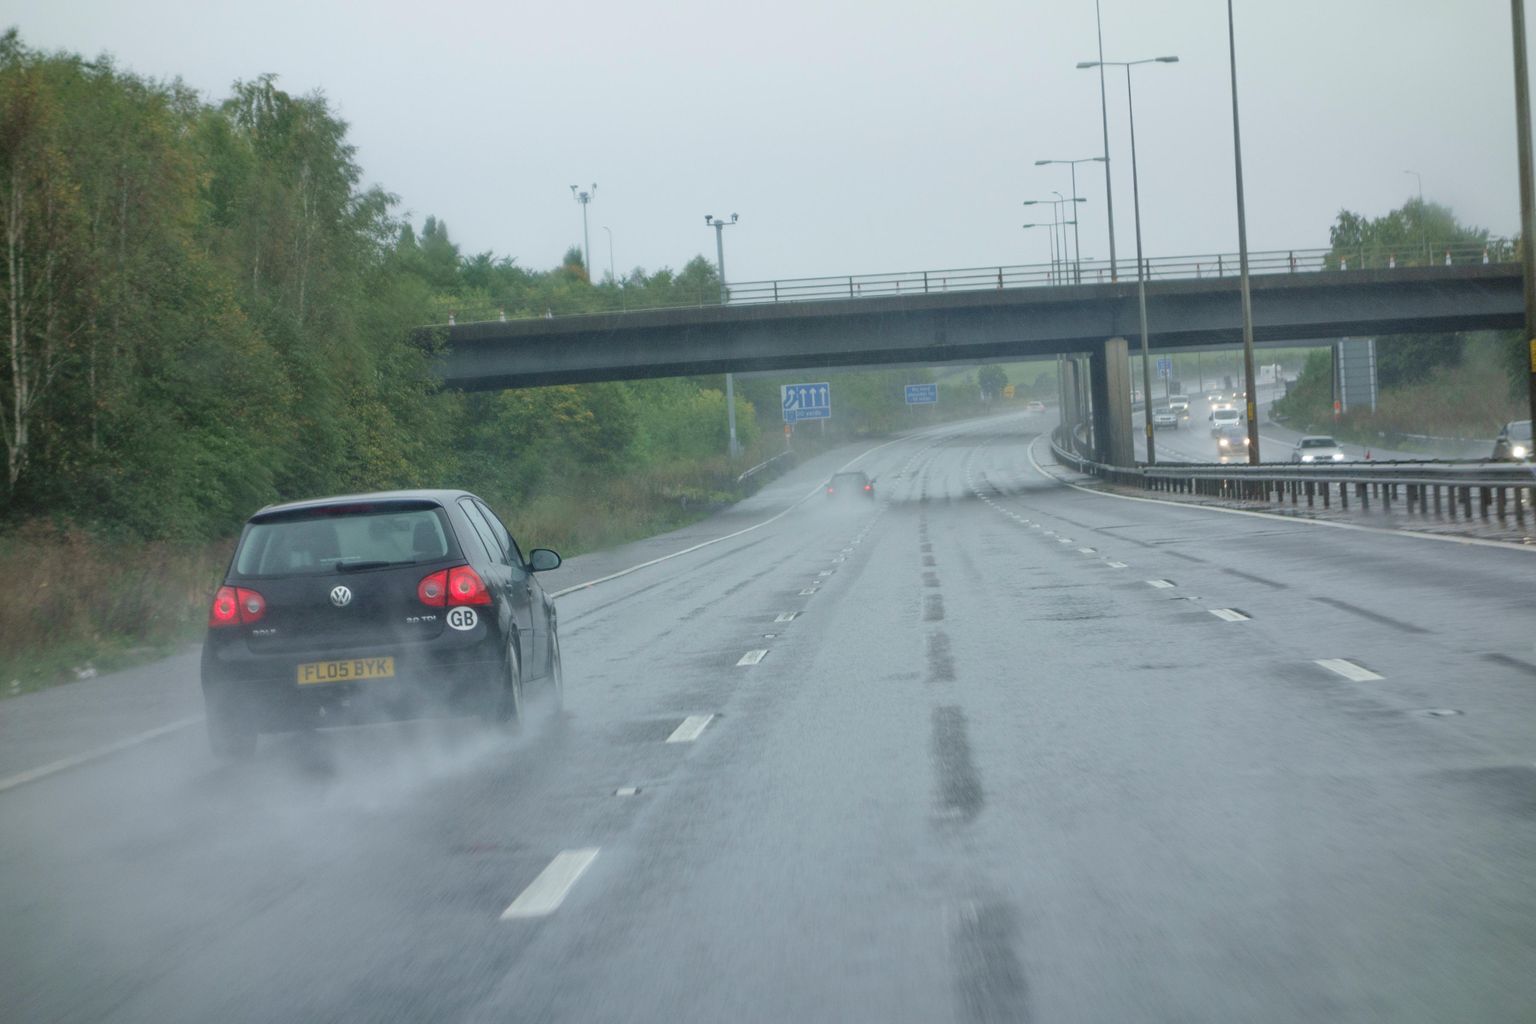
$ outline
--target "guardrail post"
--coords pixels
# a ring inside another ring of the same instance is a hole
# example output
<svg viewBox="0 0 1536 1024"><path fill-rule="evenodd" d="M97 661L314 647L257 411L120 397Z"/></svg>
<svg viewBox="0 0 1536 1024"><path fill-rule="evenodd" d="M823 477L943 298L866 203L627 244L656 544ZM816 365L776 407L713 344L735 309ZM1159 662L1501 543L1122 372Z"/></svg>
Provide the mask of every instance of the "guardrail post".
<svg viewBox="0 0 1536 1024"><path fill-rule="evenodd" d="M1516 519L1518 524L1523 527L1525 522L1523 494L1523 487L1517 487L1513 489L1513 500Z"/></svg>
<svg viewBox="0 0 1536 1024"><path fill-rule="evenodd" d="M1390 511L1393 497L1393 491L1396 485L1388 484L1383 484L1380 489L1384 511Z"/></svg>
<svg viewBox="0 0 1536 1024"><path fill-rule="evenodd" d="M1314 507L1314 483L1311 481L1307 481L1306 486L1307 507Z"/></svg>
<svg viewBox="0 0 1536 1024"><path fill-rule="evenodd" d="M1440 485L1436 484L1432 486L1433 493L1434 509L1437 518L1442 514L1441 497L1441 489Z"/></svg>
<svg viewBox="0 0 1536 1024"><path fill-rule="evenodd" d="M1348 509L1348 483L1342 480L1339 485L1340 489L1339 494L1342 509Z"/></svg>
<svg viewBox="0 0 1536 1024"><path fill-rule="evenodd" d="M1505 520L1507 516L1506 507L1506 488L1499 486L1496 490L1496 512L1497 516L1501 522Z"/></svg>
<svg viewBox="0 0 1536 1024"><path fill-rule="evenodd" d="M849 293L850 297L854 297L855 294L853 277L851 275L848 280L849 289Z"/></svg>
<svg viewBox="0 0 1536 1024"><path fill-rule="evenodd" d="M1472 491L1471 487L1460 487L1464 517L1470 519L1472 516Z"/></svg>
<svg viewBox="0 0 1536 1024"><path fill-rule="evenodd" d="M774 280L773 285L774 302L776 303L779 301L778 282Z"/></svg>
<svg viewBox="0 0 1536 1024"><path fill-rule="evenodd" d="M924 291L926 294L929 290L928 277L928 272L924 270L923 275Z"/></svg>
<svg viewBox="0 0 1536 1024"><path fill-rule="evenodd" d="M1363 510L1369 510L1369 486L1366 482L1357 483L1357 497Z"/></svg>
<svg viewBox="0 0 1536 1024"><path fill-rule="evenodd" d="M1487 487L1479 487L1479 494L1480 516L1484 519L1488 519L1488 512L1491 501L1490 489Z"/></svg>

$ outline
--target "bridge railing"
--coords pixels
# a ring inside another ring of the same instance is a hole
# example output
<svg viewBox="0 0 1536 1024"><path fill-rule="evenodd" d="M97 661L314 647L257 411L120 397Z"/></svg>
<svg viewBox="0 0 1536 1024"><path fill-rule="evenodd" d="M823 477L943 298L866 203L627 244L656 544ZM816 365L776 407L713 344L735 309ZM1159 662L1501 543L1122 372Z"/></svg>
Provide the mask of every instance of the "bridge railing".
<svg viewBox="0 0 1536 1024"><path fill-rule="evenodd" d="M1051 288L1136 282L1136 260L1118 260L1113 268L1108 261L1090 259L1034 264L734 282L727 286L728 304L763 304L869 298L919 294L1023 288ZM1359 248L1356 252L1318 248L1263 251L1248 254L1250 274L1263 275L1381 270L1415 266L1458 266L1515 261L1519 256L1517 245L1507 239L1490 239L1428 250L1418 248L1400 253L1388 247ZM1147 280L1172 280L1238 276L1240 267L1237 253L1211 253L1148 258L1144 261ZM682 308L720 304L718 292L711 288L700 293L697 303L639 306L622 285L599 288L613 308L558 315L606 315L643 309ZM447 324L553 316L557 311L509 316L499 308L444 309Z"/></svg>
<svg viewBox="0 0 1536 1024"><path fill-rule="evenodd" d="M1495 515L1502 523L1512 516L1521 527L1536 504L1536 468L1529 463L1429 460L1343 463L1318 465L1282 463L1262 464L1161 463L1153 465L1113 466L1091 460L1078 445L1066 446L1064 433L1059 428L1052 438L1053 453L1061 464L1119 485L1175 495L1280 504L1349 508L1351 500L1367 511L1373 501L1388 512L1397 504L1411 514L1488 519Z"/></svg>

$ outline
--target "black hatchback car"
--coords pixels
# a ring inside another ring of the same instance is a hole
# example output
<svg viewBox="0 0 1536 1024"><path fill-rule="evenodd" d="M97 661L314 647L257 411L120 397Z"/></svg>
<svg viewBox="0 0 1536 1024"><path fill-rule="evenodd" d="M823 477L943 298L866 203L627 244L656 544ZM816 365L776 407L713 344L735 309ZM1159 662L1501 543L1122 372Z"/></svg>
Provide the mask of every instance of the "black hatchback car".
<svg viewBox="0 0 1536 1024"><path fill-rule="evenodd" d="M834 474L826 486L826 493L831 498L860 496L874 499L874 479L861 471L845 471Z"/></svg>
<svg viewBox="0 0 1536 1024"><path fill-rule="evenodd" d="M238 758L253 753L258 735L342 723L473 713L495 722L515 722L522 715L525 680L541 679L559 702L563 685L555 606L533 574L558 567L561 557L547 548L523 553L497 516L477 496L458 490L421 490L342 496L266 507L249 519L212 605L201 663L209 740L215 755Z"/></svg>

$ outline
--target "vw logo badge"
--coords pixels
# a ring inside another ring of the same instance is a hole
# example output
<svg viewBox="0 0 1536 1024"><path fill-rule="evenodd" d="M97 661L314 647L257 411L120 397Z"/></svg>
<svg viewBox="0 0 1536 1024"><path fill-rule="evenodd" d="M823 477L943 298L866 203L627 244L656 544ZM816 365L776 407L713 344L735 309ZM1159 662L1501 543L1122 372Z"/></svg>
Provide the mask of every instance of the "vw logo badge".
<svg viewBox="0 0 1536 1024"><path fill-rule="evenodd" d="M339 585L330 590L330 599L332 604L339 608L346 607L351 603L353 595L349 588L343 585Z"/></svg>

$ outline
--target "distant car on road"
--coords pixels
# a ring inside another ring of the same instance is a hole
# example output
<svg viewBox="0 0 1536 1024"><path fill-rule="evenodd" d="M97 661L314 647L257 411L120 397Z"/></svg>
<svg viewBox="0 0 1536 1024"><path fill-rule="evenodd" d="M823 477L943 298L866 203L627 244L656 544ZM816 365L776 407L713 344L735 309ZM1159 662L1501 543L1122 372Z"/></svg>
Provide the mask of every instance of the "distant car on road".
<svg viewBox="0 0 1536 1024"><path fill-rule="evenodd" d="M1220 460L1225 461L1230 458L1237 457L1246 460L1249 441L1246 428L1241 424L1230 426L1223 426L1214 433L1217 447L1217 455Z"/></svg>
<svg viewBox="0 0 1536 1024"><path fill-rule="evenodd" d="M1243 413L1228 404L1215 407L1210 415L1211 431L1213 437L1219 437L1223 432L1228 431L1235 427L1242 427L1244 422Z"/></svg>
<svg viewBox="0 0 1536 1024"><path fill-rule="evenodd" d="M1492 455L1493 459L1503 461L1531 461L1533 452L1532 431L1532 421L1530 419L1508 422L1501 430L1495 442Z"/></svg>
<svg viewBox="0 0 1536 1024"><path fill-rule="evenodd" d="M1346 457L1342 447L1331 436L1302 436L1294 447L1289 460L1294 463L1343 462Z"/></svg>
<svg viewBox="0 0 1536 1024"><path fill-rule="evenodd" d="M827 482L826 491L829 498L835 499L861 496L870 499L874 499L873 478L861 471L847 471L837 473Z"/></svg>
<svg viewBox="0 0 1536 1024"><path fill-rule="evenodd" d="M1029 413L1042 413L1047 410L1043 402L1036 400L1027 403L1025 411Z"/></svg>
<svg viewBox="0 0 1536 1024"><path fill-rule="evenodd" d="M1173 412L1177 414L1187 414L1190 406L1189 399L1187 396L1180 394L1170 395L1168 401L1168 408Z"/></svg>
<svg viewBox="0 0 1536 1024"><path fill-rule="evenodd" d="M260 734L379 719L394 720L446 714L477 714L490 722L513 723L522 716L524 680L542 679L558 700L563 685L555 606L534 575L560 566L560 555L549 549L533 549L526 556L484 501L463 490L416 490L341 496L266 507L248 519L210 610L200 669L210 746L221 758L252 755Z"/></svg>
<svg viewBox="0 0 1536 1024"><path fill-rule="evenodd" d="M1155 429L1166 427L1174 429L1178 429L1178 416L1170 407L1160 407L1153 410L1152 422Z"/></svg>

